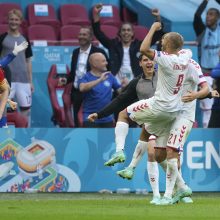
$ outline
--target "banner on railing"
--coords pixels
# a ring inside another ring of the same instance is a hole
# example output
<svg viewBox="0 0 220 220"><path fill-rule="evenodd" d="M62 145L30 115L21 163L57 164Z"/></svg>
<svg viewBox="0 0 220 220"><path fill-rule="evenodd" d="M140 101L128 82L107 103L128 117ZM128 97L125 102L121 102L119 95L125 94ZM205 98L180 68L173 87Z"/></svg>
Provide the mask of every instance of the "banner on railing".
<svg viewBox="0 0 220 220"><path fill-rule="evenodd" d="M0 130L0 192L24 192L29 190L47 192L96 192L102 190L116 191L120 188L127 188L131 191L143 189L151 191L146 171L146 166L147 158L145 155L135 170L135 174L132 180L125 180L116 175L117 171L129 165L137 141L141 130L137 128L130 129L127 138L125 150L127 158L124 164L123 163L112 167L105 167L104 162L115 152L114 133L114 129L69 129L51 128L17 129L9 126L9 128ZM220 129L193 129L184 148L184 152L182 168L183 176L187 184L191 187L193 191L220 191ZM161 168L160 170L160 190L163 191L165 184L165 176Z"/></svg>

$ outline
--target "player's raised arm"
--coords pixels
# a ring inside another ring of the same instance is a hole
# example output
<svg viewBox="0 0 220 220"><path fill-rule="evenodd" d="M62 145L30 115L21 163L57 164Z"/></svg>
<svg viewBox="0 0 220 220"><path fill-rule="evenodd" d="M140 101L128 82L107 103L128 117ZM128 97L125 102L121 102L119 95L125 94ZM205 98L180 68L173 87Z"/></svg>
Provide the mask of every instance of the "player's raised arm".
<svg viewBox="0 0 220 220"><path fill-rule="evenodd" d="M159 22L154 22L145 38L142 43L140 47L140 52L145 55L152 60L154 57L154 50L150 48L153 36L155 32L161 29L161 23Z"/></svg>

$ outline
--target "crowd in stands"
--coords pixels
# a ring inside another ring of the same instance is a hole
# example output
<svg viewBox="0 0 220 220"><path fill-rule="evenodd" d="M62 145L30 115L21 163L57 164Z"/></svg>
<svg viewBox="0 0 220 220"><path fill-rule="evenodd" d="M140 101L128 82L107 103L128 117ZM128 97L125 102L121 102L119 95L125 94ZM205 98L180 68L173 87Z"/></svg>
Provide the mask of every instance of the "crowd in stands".
<svg viewBox="0 0 220 220"><path fill-rule="evenodd" d="M120 16L120 11L115 5L106 5L98 4L93 6L91 20L87 11L83 5L77 4L68 4L60 5L58 17L53 5L47 4L29 4L27 7L27 19L23 19L20 5L13 3L1 3L0 12L0 49L1 57L8 53L15 41L27 40L29 43L27 50L19 55L8 67L5 71L7 75L12 76L7 78L12 83L11 87L12 89L10 98L16 98L20 111L26 122L24 126L31 126L30 112L32 99L31 99L34 88L32 81L32 72L31 59L32 55L31 45L45 44L46 45L63 45L76 46L72 53L70 70L66 77L60 76L55 79L55 87L64 89L64 95L69 95L69 99L64 100L64 108L69 101L68 108L73 107L73 123L66 120L68 112L66 108L61 117L63 122L58 122L53 111L54 115L53 119L58 126L63 127L114 127L114 118L117 119L117 114L113 117L108 117L95 121L95 123L88 122L87 117L90 114L101 111L121 90L125 89L131 80L143 74L143 71L139 64L140 46L148 31L146 27L138 25L136 15L124 7L122 11L122 16ZM196 11L193 22L193 26L197 37L199 54L198 58L204 74L210 84L210 89L217 89L220 93L219 88L220 71L219 67L220 39L220 17L219 10L215 8L211 8L207 11L205 24L201 17L207 6L209 0L203 0ZM201 100L200 105L203 115L203 127L220 127L216 122L219 118L219 113L220 107L219 98L214 98L214 105L212 99ZM163 28L155 34L152 41L152 46L160 41L164 33ZM160 13L158 9L153 9L152 14L156 21L161 21ZM101 44L105 49L99 48ZM104 13L110 13L110 15L104 15ZM112 89L118 92L113 93Z"/></svg>
<svg viewBox="0 0 220 220"><path fill-rule="evenodd" d="M60 6L58 15L52 4L36 3L38 4L32 3L27 5L27 19L23 19L20 29L21 33L27 36L32 44L39 43L36 41L46 41L46 45L78 45L78 34L81 26L87 26L91 25L91 20L86 9L83 5L77 4L64 4ZM121 20L120 13L118 7L112 5L112 9L113 17L101 17L101 28L108 36L112 38L116 37L120 26L122 22ZM16 9L21 10L21 5L14 3L1 3L0 14L0 33L7 31L8 27L7 22L8 24L7 13L12 9ZM135 24L134 27L138 33L137 37L143 39L148 29L145 27L137 25L137 20L132 21L130 14L133 13L124 9L124 17L127 21L131 21ZM98 44L98 41L93 37L93 43Z"/></svg>

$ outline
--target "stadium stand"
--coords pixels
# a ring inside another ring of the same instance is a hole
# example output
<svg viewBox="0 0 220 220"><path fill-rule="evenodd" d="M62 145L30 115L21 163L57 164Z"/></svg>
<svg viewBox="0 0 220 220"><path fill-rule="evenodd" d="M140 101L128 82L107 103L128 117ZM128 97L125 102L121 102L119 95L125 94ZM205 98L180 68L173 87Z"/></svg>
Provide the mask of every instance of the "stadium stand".
<svg viewBox="0 0 220 220"><path fill-rule="evenodd" d="M90 23L87 12L84 6L79 4L65 4L60 6L60 17L62 25L73 25L71 24L80 25L90 25Z"/></svg>
<svg viewBox="0 0 220 220"><path fill-rule="evenodd" d="M8 25L6 24L0 24L0 34L5 33L3 32L7 32L8 28Z"/></svg>
<svg viewBox="0 0 220 220"><path fill-rule="evenodd" d="M59 37L60 21L57 19L56 12L53 6L49 4L40 4L32 3L34 4L29 4L27 8L28 22L29 20L30 25L34 25L39 24L49 25L53 27L56 33L57 37ZM43 13L45 14L40 14L42 13L38 12L37 7L46 7L46 12Z"/></svg>
<svg viewBox="0 0 220 220"><path fill-rule="evenodd" d="M136 38L141 41L144 39L149 30L145 27L140 25L133 25L135 35L135 39Z"/></svg>
<svg viewBox="0 0 220 220"><path fill-rule="evenodd" d="M113 39L116 37L117 37L118 31L118 27L111 25L103 25L105 24L101 25L101 30L105 33L108 38Z"/></svg>
<svg viewBox="0 0 220 220"><path fill-rule="evenodd" d="M121 20L120 16L120 12L117 6L108 4L103 4L103 7L111 7L112 9L112 14L102 13L102 12L101 10L100 17L100 23L103 25L112 25L118 27L120 27L122 21Z"/></svg>
<svg viewBox="0 0 220 220"><path fill-rule="evenodd" d="M8 22L8 12L12 9L17 9L21 10L21 8L19 4L15 3L0 3L0 23L3 24L7 24Z"/></svg>
<svg viewBox="0 0 220 220"><path fill-rule="evenodd" d="M58 41L57 36L53 27L48 25L38 24L36 25L32 25L28 27L28 37L31 43L35 45L35 41L46 41L46 44L49 45L57 45L58 43Z"/></svg>
<svg viewBox="0 0 220 220"><path fill-rule="evenodd" d="M128 9L129 8L123 7L122 10L122 16L123 22L127 22L131 23L135 25L137 25L138 21L137 23L137 14Z"/></svg>
<svg viewBox="0 0 220 220"><path fill-rule="evenodd" d="M179 0L175 0L176 4L168 5L165 0L146 0L138 1L122 0L124 1L116 0L112 0L111 4L115 5L120 10L122 5L126 9L121 9L123 21L128 21L132 23L137 20L138 24L149 28L154 19L151 15L151 8L159 8L161 13L162 18L166 27L166 31L176 31L181 33L187 42L195 42L196 37L193 30L192 23L194 13L202 0L189 0L185 1ZM36 83L39 78L39 73L43 75L47 74L51 65L54 63L53 57L47 59L43 59L44 55L48 55L48 53L52 53L58 56L55 47L44 48L34 47L33 72L33 78ZM32 126L38 126L38 121L41 120L36 112L39 112L39 106L44 105L46 110L45 116L49 121L41 123L43 126L48 127L52 125L49 119L51 115L51 111L49 103L45 106L44 102L50 103L49 97L46 91L41 93L44 98L39 98L39 93L35 92L33 96L36 102L33 103L33 115ZM28 5L35 1L21 1L17 0L9 1L12 3L6 3L6 0L4 0L4 3L0 3L0 24L5 20L4 24L0 25L0 31L6 31L6 18L8 10L3 5L13 5L9 8L21 8L26 19L27 24L28 13L27 12ZM67 51L72 51L72 48L57 48L60 52L65 50L65 53L59 52L61 61L62 63L65 56L66 63L70 62L69 57L71 56L71 52L66 52ZM87 9L86 14L88 18L88 11L93 8L94 3L93 1L85 0L80 0L76 2ZM69 4L69 0L62 1L54 0L53 5L55 11L60 13L60 9L63 4ZM193 51L193 59L197 60L197 49L196 44L191 44L187 44ZM219 8L219 4L214 0L208 2L208 8L213 7ZM102 4L109 4L109 0L103 0ZM35 91L39 91L39 87L37 84ZM48 89L44 86L42 90ZM134 15L138 16L136 19ZM5 16L5 19L1 18ZM71 47L73 45L67 45Z"/></svg>
<svg viewBox="0 0 220 220"><path fill-rule="evenodd" d="M0 24L8 24L8 12L13 9L18 9L18 10L22 11L20 4L16 3L0 3ZM28 25L28 21L25 19L23 19L23 21L21 25L23 35L24 33L25 35Z"/></svg>
<svg viewBox="0 0 220 220"><path fill-rule="evenodd" d="M81 26L79 25L65 25L61 27L60 32L60 37L61 43L59 43L63 46L76 46L80 45L78 43L78 36Z"/></svg>
<svg viewBox="0 0 220 220"><path fill-rule="evenodd" d="M81 27L80 25L65 25L61 27L60 32L60 45L63 46L79 46L78 37L79 32ZM93 39L92 41L93 45L99 46L99 41L93 35Z"/></svg>

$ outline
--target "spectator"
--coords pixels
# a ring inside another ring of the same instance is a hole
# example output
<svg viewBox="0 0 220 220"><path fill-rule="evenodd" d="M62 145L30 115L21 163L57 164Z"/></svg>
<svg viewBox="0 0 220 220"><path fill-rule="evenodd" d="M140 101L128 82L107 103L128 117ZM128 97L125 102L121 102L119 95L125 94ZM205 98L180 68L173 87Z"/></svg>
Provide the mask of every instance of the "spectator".
<svg viewBox="0 0 220 220"><path fill-rule="evenodd" d="M8 65L11 73L12 73L11 78L11 90L9 98L14 99L15 97L17 101L20 108L21 114L25 116L28 120L28 125L30 128L31 122L31 110L33 86L32 79L32 62L31 64L32 51L30 43L27 38L20 33L19 29L22 22L23 17L21 11L16 9L12 9L8 14L8 32L4 33L0 37L0 53L1 57L2 57L11 52L16 42L19 44L24 41L28 41L28 46L26 50L19 53L15 59Z"/></svg>
<svg viewBox="0 0 220 220"><path fill-rule="evenodd" d="M96 120L95 123L89 122L87 118L91 113L100 111L103 107L111 102L112 96L112 89L118 92L120 91L120 85L114 76L109 72L107 72L107 61L105 57L102 53L95 53L90 55L89 62L91 67L91 71L87 72L83 78L79 80L79 87L80 91L84 93L83 102L83 127L113 127L113 115L108 116L101 119Z"/></svg>
<svg viewBox="0 0 220 220"><path fill-rule="evenodd" d="M211 115L208 127L211 128L220 128L220 99L219 97L215 97L217 98L214 98L214 102L212 106ZM217 67L212 70L211 75L215 80L214 83L214 89L216 89L220 94L220 62Z"/></svg>
<svg viewBox="0 0 220 220"><path fill-rule="evenodd" d="M59 80L59 84L65 84L72 83L73 85L71 93L71 98L73 105L73 111L75 128L80 126L79 121L78 115L83 99L82 94L79 90L78 85L78 80L82 78L86 73L86 72L90 70L90 66L88 60L89 56L93 53L100 52L104 54L107 60L107 56L104 50L100 48L96 47L92 45L93 33L92 29L88 26L87 27L83 27L81 28L78 36L79 46L79 47L73 50L71 64L71 70L70 75L67 79L67 82L65 78L60 78Z"/></svg>
<svg viewBox="0 0 220 220"><path fill-rule="evenodd" d="M96 4L93 9L93 27L95 35L102 45L108 49L109 53L110 67L113 74L121 81L122 87L124 87L128 84L130 80L139 75L143 71L139 65L139 60L138 58L141 41L137 40L134 35L133 26L129 23L123 23L120 29L117 37L113 39L109 39L101 30L100 25L100 12L102 9L102 4ZM153 41L152 39L152 44L154 44L163 36L163 31L158 31L154 36ZM160 19L160 15L158 10L155 10L151 13L156 16L158 21Z"/></svg>
<svg viewBox="0 0 220 220"><path fill-rule="evenodd" d="M198 45L198 54L199 62L202 68L202 72L206 77L207 82L209 83L210 87L212 87L213 79L209 76L213 68L216 67L219 61L220 39L220 26L218 21L220 17L219 10L215 8L211 8L207 11L206 18L206 23L204 24L201 16L207 5L209 0L203 0L199 6L194 16L193 26L197 37ZM207 127L210 118L212 103L213 105L213 99L205 99L200 101L200 107L202 111L203 117L202 119L203 123L203 127ZM216 0L219 4L220 0Z"/></svg>

